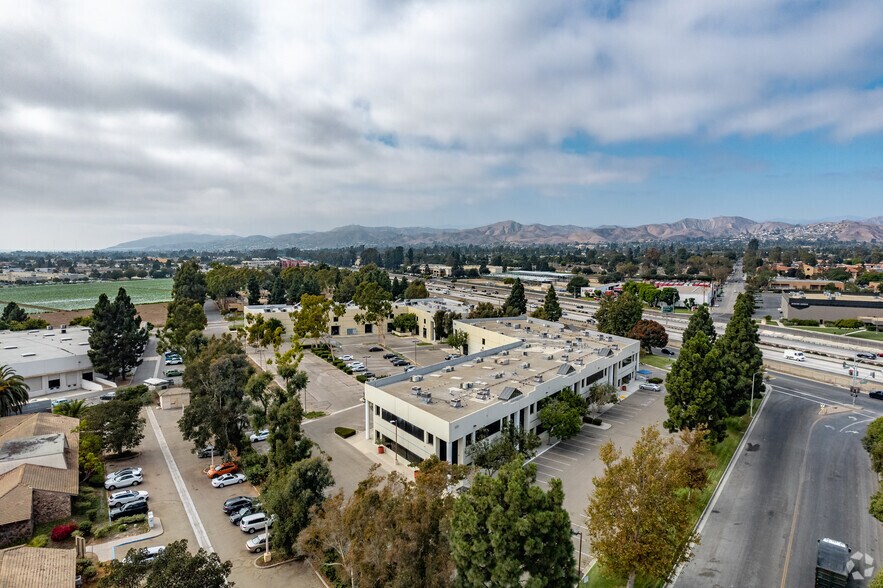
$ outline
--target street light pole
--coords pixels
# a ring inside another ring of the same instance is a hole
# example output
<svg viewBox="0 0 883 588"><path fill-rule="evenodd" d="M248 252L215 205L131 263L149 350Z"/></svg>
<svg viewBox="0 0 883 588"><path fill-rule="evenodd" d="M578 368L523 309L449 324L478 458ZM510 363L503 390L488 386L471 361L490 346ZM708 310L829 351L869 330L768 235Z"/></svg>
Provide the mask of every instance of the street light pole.
<svg viewBox="0 0 883 588"><path fill-rule="evenodd" d="M582 570L581 563L582 549L582 545L583 535L581 531L575 531L571 529L571 536L579 536L579 541L578 564L578 573L580 577L580 581L582 578Z"/></svg>
<svg viewBox="0 0 883 588"><path fill-rule="evenodd" d="M417 348L418 342L416 339L414 342L414 360L415 366L417 363Z"/></svg>
<svg viewBox="0 0 883 588"><path fill-rule="evenodd" d="M749 417L752 418L753 416L753 405L754 395L755 379L756 375L763 373L762 369L761 371L755 372L752 377L751 400L749 408Z"/></svg>

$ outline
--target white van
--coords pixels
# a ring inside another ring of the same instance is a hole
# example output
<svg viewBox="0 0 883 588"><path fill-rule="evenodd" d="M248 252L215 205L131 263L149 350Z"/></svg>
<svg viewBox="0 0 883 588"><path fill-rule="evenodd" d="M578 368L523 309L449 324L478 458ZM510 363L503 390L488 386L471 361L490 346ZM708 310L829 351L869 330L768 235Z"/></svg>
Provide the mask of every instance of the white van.
<svg viewBox="0 0 883 588"><path fill-rule="evenodd" d="M271 527L274 519L275 518L264 513L255 513L242 518L240 522L240 527L241 531L252 534L259 530L264 530Z"/></svg>
<svg viewBox="0 0 883 588"><path fill-rule="evenodd" d="M784 358L787 360L791 360L801 362L805 361L805 356L803 352L795 350L786 350L784 353Z"/></svg>

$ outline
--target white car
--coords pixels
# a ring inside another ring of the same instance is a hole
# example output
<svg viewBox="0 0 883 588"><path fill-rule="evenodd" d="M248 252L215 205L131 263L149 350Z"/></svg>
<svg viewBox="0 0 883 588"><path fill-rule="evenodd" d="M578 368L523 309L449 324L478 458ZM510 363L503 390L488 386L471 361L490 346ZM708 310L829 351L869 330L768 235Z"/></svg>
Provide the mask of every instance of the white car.
<svg viewBox="0 0 883 588"><path fill-rule="evenodd" d="M356 372L363 372L367 371L366 367L363 365L359 365L361 366L356 366L351 368L351 371Z"/></svg>
<svg viewBox="0 0 883 588"><path fill-rule="evenodd" d="M353 360L353 356L348 354L344 355L342 355L337 358L341 360L344 361L349 361Z"/></svg>
<svg viewBox="0 0 883 588"><path fill-rule="evenodd" d="M221 488L229 485L240 484L246 481L246 476L240 473L225 474L212 479L212 486L216 488Z"/></svg>
<svg viewBox="0 0 883 588"><path fill-rule="evenodd" d="M104 487L108 490L114 490L118 488L123 488L131 486L136 486L144 481L140 474L136 474L128 473L105 481Z"/></svg>
<svg viewBox="0 0 883 588"><path fill-rule="evenodd" d="M121 491L115 492L108 497L108 505L110 508L114 508L128 502L141 499L147 500L149 497L148 491L140 491L130 490L128 491Z"/></svg>
<svg viewBox="0 0 883 588"><path fill-rule="evenodd" d="M269 431L265 429L257 432L250 435L250 441L255 442L266 441L269 436Z"/></svg>
<svg viewBox="0 0 883 588"><path fill-rule="evenodd" d="M655 391L658 392L662 390L661 386L657 384L649 383L642 383L639 387L640 389L645 390Z"/></svg>
<svg viewBox="0 0 883 588"><path fill-rule="evenodd" d="M51 402L51 407L54 408L60 404L64 404L69 402L69 399L65 398L61 398L57 399L53 399Z"/></svg>
<svg viewBox="0 0 883 588"><path fill-rule="evenodd" d="M267 533L262 533L246 542L246 547L250 552L257 553L261 553L265 549L267 541L268 535Z"/></svg>
<svg viewBox="0 0 883 588"><path fill-rule="evenodd" d="M144 552L145 556L141 561L144 563L148 563L153 561L165 550L165 546L156 546L152 547L137 549L131 549L124 560L131 563L137 559L133 555L140 552Z"/></svg>
<svg viewBox="0 0 883 588"><path fill-rule="evenodd" d="M241 531L253 534L260 530L265 530L270 527L271 527L275 519L275 516L269 516L265 513L255 513L242 518L239 525Z"/></svg>
<svg viewBox="0 0 883 588"><path fill-rule="evenodd" d="M364 367L363 363L359 361L355 361L348 364L347 365L348 368L354 369L360 367Z"/></svg>
<svg viewBox="0 0 883 588"><path fill-rule="evenodd" d="M134 474L140 476L143 474L142 468L138 467L128 467L110 473L106 475L105 480L108 481L115 478L128 474Z"/></svg>

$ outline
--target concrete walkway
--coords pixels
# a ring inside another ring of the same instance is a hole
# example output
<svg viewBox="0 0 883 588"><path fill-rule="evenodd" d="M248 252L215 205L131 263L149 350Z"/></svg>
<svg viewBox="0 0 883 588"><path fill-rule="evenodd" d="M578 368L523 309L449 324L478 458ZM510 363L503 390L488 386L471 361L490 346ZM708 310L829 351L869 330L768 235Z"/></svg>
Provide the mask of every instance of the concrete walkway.
<svg viewBox="0 0 883 588"><path fill-rule="evenodd" d="M108 542L100 543L87 546L86 551L95 554L99 561L109 561L120 557L124 557L129 548L149 547L151 545L133 545L133 544L151 539L160 535L164 532L161 520L157 516L154 519L154 528L143 534L112 540ZM130 546L120 550L119 554L116 553L116 547Z"/></svg>

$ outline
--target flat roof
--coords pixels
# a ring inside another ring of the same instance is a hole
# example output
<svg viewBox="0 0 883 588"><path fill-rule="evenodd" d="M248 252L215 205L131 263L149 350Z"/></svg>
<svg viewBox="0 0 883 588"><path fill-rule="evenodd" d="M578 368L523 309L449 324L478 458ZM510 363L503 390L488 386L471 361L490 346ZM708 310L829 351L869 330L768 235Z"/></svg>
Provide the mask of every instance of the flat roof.
<svg viewBox="0 0 883 588"><path fill-rule="evenodd" d="M820 300L831 300L845 302L863 302L868 303L883 304L883 298L877 295L840 294L839 292L831 296L821 293L809 293L797 296L788 294L784 294L791 300L801 300L801 299L813 301Z"/></svg>
<svg viewBox="0 0 883 588"><path fill-rule="evenodd" d="M12 439L8 440L0 446L0 462L4 461L32 459L50 455L63 454L66 445L64 433L52 433L41 435Z"/></svg>
<svg viewBox="0 0 883 588"><path fill-rule="evenodd" d="M90 347L88 341L90 329L81 327L68 327L63 334L62 329L22 331L17 332L9 331L0 331L0 365L20 365L24 363L42 361L49 359L69 358L86 355Z"/></svg>
<svg viewBox="0 0 883 588"><path fill-rule="evenodd" d="M618 355L628 346L638 346L638 341L605 335L589 330L574 330L563 325L526 317L494 319L474 319L462 321L511 338L511 342L494 349L414 370L407 375L423 377L421 381L396 376L375 381L370 385L447 421L454 421L510 399L533 392L540 384L556 377L584 371L588 376L610 364L609 357Z"/></svg>
<svg viewBox="0 0 883 588"><path fill-rule="evenodd" d="M425 298L421 299L410 299L395 303L397 307L410 307L419 309L433 313L439 311L447 311L463 313L468 313L471 309L470 305L458 301L445 298Z"/></svg>

